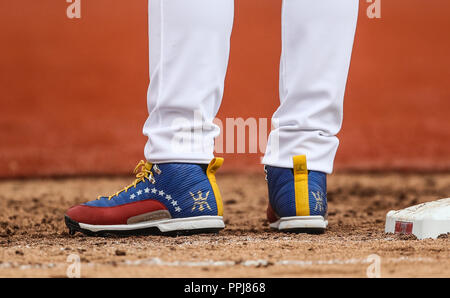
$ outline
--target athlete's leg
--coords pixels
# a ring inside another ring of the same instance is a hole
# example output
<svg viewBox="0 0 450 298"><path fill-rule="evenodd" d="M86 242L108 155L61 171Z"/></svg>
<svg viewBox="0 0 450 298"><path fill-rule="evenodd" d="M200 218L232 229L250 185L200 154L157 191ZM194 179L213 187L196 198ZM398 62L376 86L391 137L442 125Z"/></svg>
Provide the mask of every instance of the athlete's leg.
<svg viewBox="0 0 450 298"><path fill-rule="evenodd" d="M222 201L215 177L215 173L224 160L212 158L214 136L218 134L218 128L212 125L212 121L219 107L223 91L224 78L226 72L233 15L233 0L149 0L150 72L150 84L148 92L148 103L149 117L144 126L144 134L149 137L145 151L147 162L141 161L136 168L137 174L134 182L114 193L71 208L65 212L65 221L71 234L78 231L91 235L158 233L194 233L224 229ZM196 145L196 137L206 142L208 146ZM182 148L183 142L198 147ZM178 145L171 142L178 137ZM206 168L198 163L209 164ZM196 115L200 120L194 121Z"/></svg>
<svg viewBox="0 0 450 298"><path fill-rule="evenodd" d="M234 0L149 0L149 42L150 84L148 90L148 108L149 116L143 128L143 134L149 137L145 149L145 156L148 161L154 163L180 162L197 163L209 163L213 157L214 138L219 134L219 128L212 122L219 108L222 98L229 53L229 43L233 20Z"/></svg>
<svg viewBox="0 0 450 298"><path fill-rule="evenodd" d="M358 11L358 0L284 0L282 11L282 50L280 68L280 106L273 116L274 123L280 126L270 134L266 155L263 164L279 167L292 168L293 164L292 157L298 155L307 155L308 169L328 173L332 172L334 158L339 142L336 136L341 126L343 114L343 99L353 43ZM274 145L279 139L279 146ZM279 148L278 152L272 148Z"/></svg>
<svg viewBox="0 0 450 298"><path fill-rule="evenodd" d="M263 161L267 175L269 198L267 214L271 227L280 230L323 232L328 224L327 216L326 173L331 173L338 144L337 134L342 122L343 99L354 36L358 7L358 0L284 0L282 12L282 51L280 67L280 106L273 116L273 123L278 126L271 132L265 157Z"/></svg>

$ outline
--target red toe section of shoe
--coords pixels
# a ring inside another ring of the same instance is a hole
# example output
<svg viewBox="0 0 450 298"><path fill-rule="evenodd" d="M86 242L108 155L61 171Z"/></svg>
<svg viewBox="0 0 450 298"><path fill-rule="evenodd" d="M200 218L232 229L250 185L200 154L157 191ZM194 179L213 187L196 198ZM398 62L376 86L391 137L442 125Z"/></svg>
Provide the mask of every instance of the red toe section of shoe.
<svg viewBox="0 0 450 298"><path fill-rule="evenodd" d="M272 208L269 202L266 213L267 214L267 218L270 223L276 222L279 218L279 217Z"/></svg>
<svg viewBox="0 0 450 298"><path fill-rule="evenodd" d="M83 205L72 206L66 213L66 216L79 223L82 223L94 225L114 225L127 224L127 220L131 217L148 213L160 210L168 210L161 202L154 200L145 200L131 203L112 207L98 207Z"/></svg>

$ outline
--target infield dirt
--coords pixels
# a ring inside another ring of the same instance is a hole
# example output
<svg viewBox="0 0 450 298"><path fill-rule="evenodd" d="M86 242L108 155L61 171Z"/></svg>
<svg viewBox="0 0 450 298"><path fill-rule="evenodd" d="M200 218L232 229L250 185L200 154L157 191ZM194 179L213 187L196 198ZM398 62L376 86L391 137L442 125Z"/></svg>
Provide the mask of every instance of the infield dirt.
<svg viewBox="0 0 450 298"><path fill-rule="evenodd" d="M411 173L371 174L351 174L339 173L329 177L329 229L323 235L293 234L271 231L265 218L267 191L263 174L231 175L218 175L218 181L224 200L226 229L216 235L207 234L173 237L155 236L117 237L111 238L89 237L78 234L70 237L63 221L64 211L72 205L96 198L97 194L111 194L131 181L132 177L70 178L22 180L0 180L0 277L65 277L67 268L73 263L67 261L68 255L75 254L81 258L81 277L365 277L367 269L373 262L371 255L379 256L381 277L450 277L450 243L447 235L436 239L416 240L415 237L388 234L384 233L385 214L390 210L450 196L450 174L415 174Z"/></svg>

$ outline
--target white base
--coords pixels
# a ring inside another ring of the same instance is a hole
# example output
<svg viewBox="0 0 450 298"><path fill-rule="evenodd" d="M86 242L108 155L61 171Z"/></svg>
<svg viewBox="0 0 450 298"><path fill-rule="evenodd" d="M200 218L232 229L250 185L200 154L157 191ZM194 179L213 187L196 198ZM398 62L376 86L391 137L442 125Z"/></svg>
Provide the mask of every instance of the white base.
<svg viewBox="0 0 450 298"><path fill-rule="evenodd" d="M280 230L303 229L326 229L328 222L323 216L293 216L291 217L283 217L275 222L270 224L270 227L276 229Z"/></svg>
<svg viewBox="0 0 450 298"><path fill-rule="evenodd" d="M409 207L405 209L394 211L394 210L387 212L385 231L387 233L392 233L413 234L419 239L431 238L435 239L442 234L450 233L450 198L446 198Z"/></svg>
<svg viewBox="0 0 450 298"><path fill-rule="evenodd" d="M147 228L156 227L162 232L180 231L185 230L208 229L216 229L214 228L223 229L225 226L222 216L197 216L199 217L180 218L159 220L146 222L142 222L134 224L118 225L94 225L79 223L80 227L87 230L94 232L103 231L126 231L143 229Z"/></svg>

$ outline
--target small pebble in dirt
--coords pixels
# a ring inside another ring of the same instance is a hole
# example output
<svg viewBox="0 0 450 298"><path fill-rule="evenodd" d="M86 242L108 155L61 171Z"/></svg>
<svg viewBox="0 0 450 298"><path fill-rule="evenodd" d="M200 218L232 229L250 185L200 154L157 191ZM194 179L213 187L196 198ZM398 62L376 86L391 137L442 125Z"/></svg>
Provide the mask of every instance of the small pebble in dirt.
<svg viewBox="0 0 450 298"><path fill-rule="evenodd" d="M415 235L411 234L396 234L397 238L400 240L417 240L417 237Z"/></svg>
<svg viewBox="0 0 450 298"><path fill-rule="evenodd" d="M121 250L116 250L115 253L116 256L125 256L126 254L126 252Z"/></svg>
<svg viewBox="0 0 450 298"><path fill-rule="evenodd" d="M238 202L234 199L230 199L230 200L225 201L225 204L230 205L235 204Z"/></svg>
<svg viewBox="0 0 450 298"><path fill-rule="evenodd" d="M17 255L23 256L24 254L24 252L20 250L16 250L15 253Z"/></svg>
<svg viewBox="0 0 450 298"><path fill-rule="evenodd" d="M450 234L450 233L446 233L448 234L442 234L437 237L439 239L448 239Z"/></svg>

